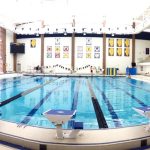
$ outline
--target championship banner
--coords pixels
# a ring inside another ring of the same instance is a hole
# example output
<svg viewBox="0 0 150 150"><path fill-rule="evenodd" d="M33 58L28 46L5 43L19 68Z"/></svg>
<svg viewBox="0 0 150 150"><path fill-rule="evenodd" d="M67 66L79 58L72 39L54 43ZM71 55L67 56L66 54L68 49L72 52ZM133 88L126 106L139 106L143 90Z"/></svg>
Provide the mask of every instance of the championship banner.
<svg viewBox="0 0 150 150"><path fill-rule="evenodd" d="M31 39L30 44L31 48L35 48L36 46L36 39Z"/></svg>
<svg viewBox="0 0 150 150"><path fill-rule="evenodd" d="M67 53L66 52L68 53L69 51L69 46L63 46L63 52Z"/></svg>
<svg viewBox="0 0 150 150"><path fill-rule="evenodd" d="M117 47L122 47L122 39L117 39Z"/></svg>
<svg viewBox="0 0 150 150"><path fill-rule="evenodd" d="M108 43L109 47L114 47L114 39L112 38L111 37L108 41L109 45Z"/></svg>
<svg viewBox="0 0 150 150"><path fill-rule="evenodd" d="M52 52L52 46L47 46L47 52Z"/></svg>
<svg viewBox="0 0 150 150"><path fill-rule="evenodd" d="M77 58L83 58L83 53L77 53Z"/></svg>
<svg viewBox="0 0 150 150"><path fill-rule="evenodd" d="M91 58L91 53L86 53L86 58Z"/></svg>
<svg viewBox="0 0 150 150"><path fill-rule="evenodd" d="M117 48L117 56L122 56L122 48Z"/></svg>
<svg viewBox="0 0 150 150"><path fill-rule="evenodd" d="M83 46L77 46L77 52L78 52L82 53L83 51Z"/></svg>
<svg viewBox="0 0 150 150"><path fill-rule="evenodd" d="M55 49L55 53L60 53L60 46L56 46Z"/></svg>
<svg viewBox="0 0 150 150"><path fill-rule="evenodd" d="M64 53L63 56L63 58L69 58L69 53Z"/></svg>
<svg viewBox="0 0 150 150"><path fill-rule="evenodd" d="M60 58L60 53L55 53L55 58Z"/></svg>
<svg viewBox="0 0 150 150"><path fill-rule="evenodd" d="M94 52L100 52L100 47L98 46L94 46Z"/></svg>
<svg viewBox="0 0 150 150"><path fill-rule="evenodd" d="M130 50L127 46L125 49L124 47L124 56L129 56L130 52Z"/></svg>
<svg viewBox="0 0 150 150"><path fill-rule="evenodd" d="M114 48L109 48L108 51L108 55L110 56L114 56Z"/></svg>
<svg viewBox="0 0 150 150"><path fill-rule="evenodd" d="M95 53L94 56L94 58L100 58L100 53Z"/></svg>
<svg viewBox="0 0 150 150"><path fill-rule="evenodd" d="M52 53L47 53L47 58L52 58Z"/></svg>
<svg viewBox="0 0 150 150"><path fill-rule="evenodd" d="M130 47L130 40L128 39L124 39L124 47Z"/></svg>
<svg viewBox="0 0 150 150"><path fill-rule="evenodd" d="M86 46L86 52L88 53L92 52L92 47L90 46Z"/></svg>

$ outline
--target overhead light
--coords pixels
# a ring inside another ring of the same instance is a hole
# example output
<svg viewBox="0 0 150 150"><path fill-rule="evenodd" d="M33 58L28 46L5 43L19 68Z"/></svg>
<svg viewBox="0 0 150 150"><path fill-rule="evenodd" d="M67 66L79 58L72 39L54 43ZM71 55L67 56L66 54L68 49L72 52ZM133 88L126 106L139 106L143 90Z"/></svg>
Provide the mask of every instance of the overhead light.
<svg viewBox="0 0 150 150"><path fill-rule="evenodd" d="M65 27L64 31L64 35L67 35L67 32Z"/></svg>
<svg viewBox="0 0 150 150"><path fill-rule="evenodd" d="M83 34L84 35L86 35L85 28L82 28Z"/></svg>

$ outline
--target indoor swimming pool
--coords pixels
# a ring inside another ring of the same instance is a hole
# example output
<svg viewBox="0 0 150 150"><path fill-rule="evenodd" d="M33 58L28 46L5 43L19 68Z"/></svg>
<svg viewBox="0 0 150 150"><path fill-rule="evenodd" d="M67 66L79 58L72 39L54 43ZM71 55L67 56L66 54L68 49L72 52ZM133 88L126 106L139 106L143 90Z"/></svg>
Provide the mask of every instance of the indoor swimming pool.
<svg viewBox="0 0 150 150"><path fill-rule="evenodd" d="M43 116L43 112L53 109L76 110L76 115L74 115L70 121L64 124L63 128L68 129L72 129L72 120L83 122L84 126L84 129L116 128L126 127L139 125L148 123L149 121L147 118L143 117L133 110L133 107L150 106L150 84L145 82L135 80L124 77L60 77L38 76L21 76L23 77L18 77L0 80L0 119L5 121L17 123L18 126L35 126L47 128L55 128L55 126L51 123Z"/></svg>

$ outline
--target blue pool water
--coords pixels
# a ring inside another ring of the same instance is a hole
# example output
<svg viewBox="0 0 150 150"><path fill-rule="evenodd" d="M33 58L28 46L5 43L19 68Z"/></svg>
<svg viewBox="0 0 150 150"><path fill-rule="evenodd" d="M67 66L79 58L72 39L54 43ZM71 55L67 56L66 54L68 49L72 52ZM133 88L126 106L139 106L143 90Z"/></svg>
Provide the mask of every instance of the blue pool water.
<svg viewBox="0 0 150 150"><path fill-rule="evenodd" d="M40 126L38 127L54 128L54 125L47 120L42 114L46 111L50 109L58 109L73 110L77 110L76 115L71 119L76 121L80 121L84 123L84 129L99 129L101 122L105 121L109 129L110 128L115 128L132 126L144 124L148 123L149 121L147 118L143 117L133 110L133 107L150 106L150 84L145 82L135 80L124 77L53 77L31 76L24 76L8 79L0 80L0 119L3 120L17 123L19 126L23 125ZM99 106L102 112L102 116L104 116L104 120L100 119L96 112L95 106ZM71 121L64 124L63 128L71 128ZM99 105L94 105L93 96L93 94Z"/></svg>

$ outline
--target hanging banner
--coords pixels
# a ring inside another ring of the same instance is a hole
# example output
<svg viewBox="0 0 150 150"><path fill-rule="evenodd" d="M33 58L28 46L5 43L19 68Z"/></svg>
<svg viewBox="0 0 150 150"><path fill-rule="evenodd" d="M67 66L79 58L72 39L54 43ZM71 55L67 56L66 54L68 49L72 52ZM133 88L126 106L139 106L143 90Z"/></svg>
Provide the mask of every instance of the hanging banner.
<svg viewBox="0 0 150 150"><path fill-rule="evenodd" d="M86 53L86 58L91 58L91 53Z"/></svg>
<svg viewBox="0 0 150 150"><path fill-rule="evenodd" d="M114 47L114 39L112 38L111 37L108 41L108 46L110 47Z"/></svg>
<svg viewBox="0 0 150 150"><path fill-rule="evenodd" d="M122 56L122 48L117 48L117 56Z"/></svg>
<svg viewBox="0 0 150 150"><path fill-rule="evenodd" d="M124 47L124 56L129 56L130 52L130 50L127 46L125 49Z"/></svg>
<svg viewBox="0 0 150 150"><path fill-rule="evenodd" d="M98 46L94 46L94 52L100 52L100 47Z"/></svg>
<svg viewBox="0 0 150 150"><path fill-rule="evenodd" d="M108 55L110 56L114 56L114 48L109 48L108 51Z"/></svg>
<svg viewBox="0 0 150 150"><path fill-rule="evenodd" d="M69 50L69 46L63 46L63 52L67 52L68 54Z"/></svg>
<svg viewBox="0 0 150 150"><path fill-rule="evenodd" d="M94 53L94 58L100 58L100 53Z"/></svg>
<svg viewBox="0 0 150 150"><path fill-rule="evenodd" d="M77 58L83 58L83 53L77 53Z"/></svg>
<svg viewBox="0 0 150 150"><path fill-rule="evenodd" d="M47 58L52 58L52 53L47 53Z"/></svg>
<svg viewBox="0 0 150 150"><path fill-rule="evenodd" d="M55 53L55 58L60 58L60 53Z"/></svg>
<svg viewBox="0 0 150 150"><path fill-rule="evenodd" d="M30 43L30 47L33 48L37 47L36 46L36 39L31 39Z"/></svg>
<svg viewBox="0 0 150 150"><path fill-rule="evenodd" d="M83 51L83 46L77 46L77 51L78 53L82 53Z"/></svg>
<svg viewBox="0 0 150 150"><path fill-rule="evenodd" d="M117 39L117 47L122 47L122 39Z"/></svg>
<svg viewBox="0 0 150 150"><path fill-rule="evenodd" d="M130 40L128 39L124 39L124 47L130 47Z"/></svg>
<svg viewBox="0 0 150 150"><path fill-rule="evenodd" d="M56 54L57 53L60 52L60 46L56 46L55 49Z"/></svg>
<svg viewBox="0 0 150 150"><path fill-rule="evenodd" d="M64 53L63 56L63 58L69 58L69 53Z"/></svg>
<svg viewBox="0 0 150 150"><path fill-rule="evenodd" d="M92 51L92 47L90 46L86 46L86 51L87 53L91 53Z"/></svg>

